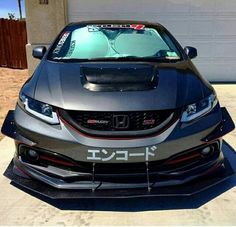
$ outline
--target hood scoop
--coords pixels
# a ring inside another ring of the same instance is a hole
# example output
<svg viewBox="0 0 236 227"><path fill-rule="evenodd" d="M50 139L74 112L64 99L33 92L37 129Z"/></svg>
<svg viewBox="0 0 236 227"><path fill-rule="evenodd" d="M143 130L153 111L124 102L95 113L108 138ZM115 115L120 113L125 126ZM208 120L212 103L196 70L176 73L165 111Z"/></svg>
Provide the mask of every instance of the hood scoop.
<svg viewBox="0 0 236 227"><path fill-rule="evenodd" d="M91 91L140 91L149 90L153 89L157 87L158 79L158 75L156 70L154 66L150 65L146 65L142 64L143 65L136 65L133 67L123 65L111 67L81 67L81 82L84 87L85 88Z"/></svg>

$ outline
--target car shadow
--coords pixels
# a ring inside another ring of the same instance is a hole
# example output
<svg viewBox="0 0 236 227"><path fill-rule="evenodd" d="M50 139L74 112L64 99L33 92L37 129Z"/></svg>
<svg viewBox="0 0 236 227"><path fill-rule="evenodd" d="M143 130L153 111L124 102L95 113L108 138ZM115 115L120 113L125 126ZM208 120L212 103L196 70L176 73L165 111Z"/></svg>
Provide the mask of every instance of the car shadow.
<svg viewBox="0 0 236 227"><path fill-rule="evenodd" d="M105 199L104 198L92 199L62 199L58 200L50 199L35 193L15 184L12 182L13 185L33 196L59 209L64 210L72 210L107 211L132 212L159 210L186 209L194 209L199 207L205 204L215 198L219 196L223 193L236 186L236 176L235 174L227 180L224 181L203 191L198 193L191 196L182 196L164 197L166 196L158 197L152 197L130 198L119 198L113 199L109 198ZM224 141L223 148L224 154L230 162L231 165L236 173L236 153L232 147Z"/></svg>

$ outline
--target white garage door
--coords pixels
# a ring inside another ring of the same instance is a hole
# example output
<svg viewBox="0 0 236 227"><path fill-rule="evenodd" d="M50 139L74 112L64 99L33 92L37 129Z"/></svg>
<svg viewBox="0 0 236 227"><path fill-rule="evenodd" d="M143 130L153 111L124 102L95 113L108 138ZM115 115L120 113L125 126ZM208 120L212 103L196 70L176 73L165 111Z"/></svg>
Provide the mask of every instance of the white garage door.
<svg viewBox="0 0 236 227"><path fill-rule="evenodd" d="M178 40L182 46L190 45L195 46L198 50L198 57L194 61L200 71L205 77L211 81L236 81L236 0L147 0L68 0L68 14L69 22L96 19L124 19L143 20L155 22L159 22L165 26Z"/></svg>

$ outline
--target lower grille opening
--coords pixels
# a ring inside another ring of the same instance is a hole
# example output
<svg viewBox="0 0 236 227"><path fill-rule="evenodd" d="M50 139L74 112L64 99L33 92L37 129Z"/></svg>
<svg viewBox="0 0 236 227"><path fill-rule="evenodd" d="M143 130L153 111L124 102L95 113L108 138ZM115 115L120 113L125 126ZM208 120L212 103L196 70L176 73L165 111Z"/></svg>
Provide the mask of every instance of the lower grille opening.
<svg viewBox="0 0 236 227"><path fill-rule="evenodd" d="M168 178L168 172L183 170L187 170L196 166L210 161L216 159L219 155L220 151L218 142L214 143L209 145L205 145L182 152L167 159L163 160L153 161L148 163L149 167L150 180L152 180L157 177L158 177L157 173L167 174ZM76 161L74 160L59 154L34 148L38 155L38 159L31 158L27 155L29 150L33 148L24 145L20 145L19 150L19 155L24 162L31 164L45 167L52 166L75 172L81 173L80 177L75 176L67 177L64 181L71 182L85 180L92 181L93 163ZM146 173L147 167L145 162L140 163L95 163L94 169L95 173L96 181L117 182L131 183L132 182L146 182ZM202 152L206 147L210 147L210 151L207 155ZM53 175L52 173L48 175Z"/></svg>

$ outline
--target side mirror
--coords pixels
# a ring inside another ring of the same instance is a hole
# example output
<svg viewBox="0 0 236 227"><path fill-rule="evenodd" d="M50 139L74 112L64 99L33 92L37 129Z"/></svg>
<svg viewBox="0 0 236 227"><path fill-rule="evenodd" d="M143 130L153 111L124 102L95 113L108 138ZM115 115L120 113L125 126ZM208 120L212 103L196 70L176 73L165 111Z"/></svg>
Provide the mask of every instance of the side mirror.
<svg viewBox="0 0 236 227"><path fill-rule="evenodd" d="M38 46L34 48L32 54L33 57L38 59L42 59L44 55L45 54L47 49L46 48L45 46Z"/></svg>
<svg viewBox="0 0 236 227"><path fill-rule="evenodd" d="M190 59L192 59L196 57L197 57L197 49L193 47L189 46L186 46L184 49L185 52Z"/></svg>

